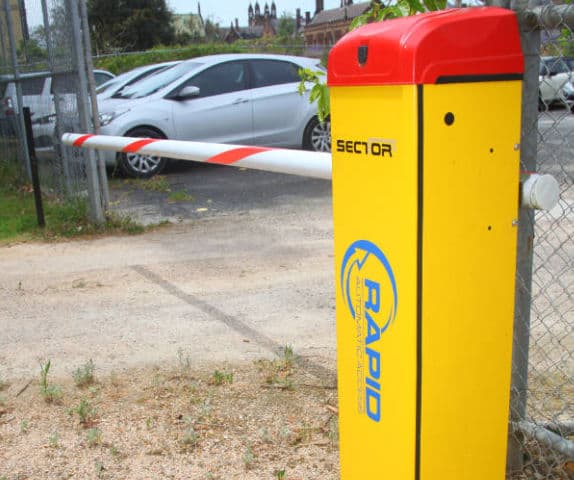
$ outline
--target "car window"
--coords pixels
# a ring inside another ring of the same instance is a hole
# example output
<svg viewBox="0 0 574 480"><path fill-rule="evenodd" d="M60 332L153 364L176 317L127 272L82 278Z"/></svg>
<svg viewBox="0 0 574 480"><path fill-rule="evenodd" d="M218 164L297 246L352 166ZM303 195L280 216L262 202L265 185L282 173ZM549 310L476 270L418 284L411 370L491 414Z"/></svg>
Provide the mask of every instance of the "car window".
<svg viewBox="0 0 574 480"><path fill-rule="evenodd" d="M28 78L22 80L21 85L22 91L22 95L41 95L44 86L45 78Z"/></svg>
<svg viewBox="0 0 574 480"><path fill-rule="evenodd" d="M243 62L226 62L209 68L199 73L188 81L181 87L190 86L195 86L199 88L201 98L244 90L248 88L246 69L246 64Z"/></svg>
<svg viewBox="0 0 574 480"><path fill-rule="evenodd" d="M140 98L145 97L154 93L181 79L185 75L202 65L198 62L182 62L174 67L166 69L135 83L129 87L123 89L112 97L116 98Z"/></svg>
<svg viewBox="0 0 574 480"><path fill-rule="evenodd" d="M98 86L109 80L114 77L107 73L101 72L94 72L94 79L96 86Z"/></svg>
<svg viewBox="0 0 574 480"><path fill-rule="evenodd" d="M254 81L253 79L254 88L258 88L276 85L296 82L300 82L299 69L300 67L290 62L275 60L252 60L251 63L253 69Z"/></svg>

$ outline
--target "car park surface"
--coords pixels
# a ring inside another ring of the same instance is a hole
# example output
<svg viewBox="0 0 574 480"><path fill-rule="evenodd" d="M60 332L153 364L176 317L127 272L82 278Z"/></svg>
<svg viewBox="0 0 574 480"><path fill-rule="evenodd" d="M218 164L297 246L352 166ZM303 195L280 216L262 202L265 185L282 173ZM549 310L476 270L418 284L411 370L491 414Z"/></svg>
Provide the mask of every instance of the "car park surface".
<svg viewBox="0 0 574 480"><path fill-rule="evenodd" d="M302 57L258 54L228 54L195 58L138 82L99 104L101 133L106 135L144 137L291 148L305 148L330 152L330 126L328 121L321 125L318 120L316 105L309 102L308 94L299 95L298 88L300 82L299 71L302 67L322 71L319 60ZM117 164L124 174L136 177L150 177L160 172L168 161L164 158L135 154L118 154L107 152L106 162L111 165Z"/></svg>

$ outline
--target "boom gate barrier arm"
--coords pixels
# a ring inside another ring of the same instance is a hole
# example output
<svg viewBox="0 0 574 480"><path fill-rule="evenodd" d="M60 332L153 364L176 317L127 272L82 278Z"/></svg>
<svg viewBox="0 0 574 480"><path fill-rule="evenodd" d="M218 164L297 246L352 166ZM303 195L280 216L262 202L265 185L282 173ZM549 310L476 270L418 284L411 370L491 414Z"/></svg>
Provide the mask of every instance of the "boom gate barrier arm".
<svg viewBox="0 0 574 480"><path fill-rule="evenodd" d="M509 403L519 176L520 100L523 63L515 14L507 10L489 7L443 11L368 25L349 34L336 44L329 57L328 80L331 90L332 154L180 141L70 134L62 136L65 145L130 152L330 179L333 166L333 192L341 480L500 480L504 479ZM556 183L532 174L522 185L523 207L550 208L558 201Z"/></svg>
<svg viewBox="0 0 574 480"><path fill-rule="evenodd" d="M64 133L61 141L66 146L88 148L129 153L138 153L206 163L218 164L325 179L332 179L332 156L328 153L259 147L184 141L165 140L148 138L111 136L90 134ZM528 208L550 210L558 203L559 190L558 183L551 175L527 174L521 186L522 191L521 200L522 206Z"/></svg>
<svg viewBox="0 0 574 480"><path fill-rule="evenodd" d="M326 179L331 179L331 155L327 153L249 146L143 138L67 133L62 136L63 145L106 150L128 153L138 153L145 155L161 156L176 159L249 168Z"/></svg>

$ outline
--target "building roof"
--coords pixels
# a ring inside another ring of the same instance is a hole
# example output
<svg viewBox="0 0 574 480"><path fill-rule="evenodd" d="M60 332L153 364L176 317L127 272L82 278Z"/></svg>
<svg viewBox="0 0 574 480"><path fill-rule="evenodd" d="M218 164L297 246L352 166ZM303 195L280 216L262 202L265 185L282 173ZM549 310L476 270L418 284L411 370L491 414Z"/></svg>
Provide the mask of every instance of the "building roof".
<svg viewBox="0 0 574 480"><path fill-rule="evenodd" d="M327 23L330 23L352 19L366 12L371 7L371 2L363 2L339 8L324 10L316 14L313 18L309 26L314 26Z"/></svg>

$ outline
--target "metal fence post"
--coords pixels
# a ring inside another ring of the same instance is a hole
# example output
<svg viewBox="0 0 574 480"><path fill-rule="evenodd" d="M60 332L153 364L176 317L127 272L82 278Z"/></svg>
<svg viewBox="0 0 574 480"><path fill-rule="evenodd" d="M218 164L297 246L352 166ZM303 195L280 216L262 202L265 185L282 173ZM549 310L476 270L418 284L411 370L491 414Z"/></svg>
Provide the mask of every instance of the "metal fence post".
<svg viewBox="0 0 574 480"><path fill-rule="evenodd" d="M78 81L77 104L81 131L87 132L92 130L90 117L91 107L88 97L88 85L84 53L81 47L83 43L80 15L77 0L68 0L69 9L71 20L73 39L72 45L73 49L74 61L78 75ZM98 174L95 153L90 150L87 160L87 178L90 208L90 213L93 221L98 224L103 223L105 218L102 206L102 198L100 188L100 182Z"/></svg>
<svg viewBox="0 0 574 480"><path fill-rule="evenodd" d="M79 5L83 35L84 56L88 70L93 71L93 65L91 45L86 0L79 0ZM104 210L108 210L110 201L109 190L107 178L106 166L104 161L100 152L96 152L97 164ZM100 134L100 124L98 114L98 108L95 84L93 76L89 74L88 78L89 86L89 93L92 111L94 130L96 134Z"/></svg>
<svg viewBox="0 0 574 480"><path fill-rule="evenodd" d="M521 434L513 429L512 425L526 418L526 408L528 393L529 352L532 274L534 230L534 213L532 209L520 208L518 226L517 260L513 346L512 375L510 407L510 422L508 441L507 470L511 471L520 469L523 465L524 447L524 440ZM525 61L525 69L522 98L521 165L521 171L536 171L537 149L537 133L538 111L540 33L537 28L529 28L523 20L528 2L518 2L514 5L520 24L522 49Z"/></svg>
<svg viewBox="0 0 574 480"><path fill-rule="evenodd" d="M14 76L17 100L17 107L18 113L17 117L18 121L19 137L21 139L25 138L25 127L23 115L23 104L21 84L19 83L20 75L18 64L17 51L12 17L10 9L10 0L4 0L4 8L10 46L10 51ZM23 155L24 163L28 178L32 179L28 147L26 141L20 141Z"/></svg>

